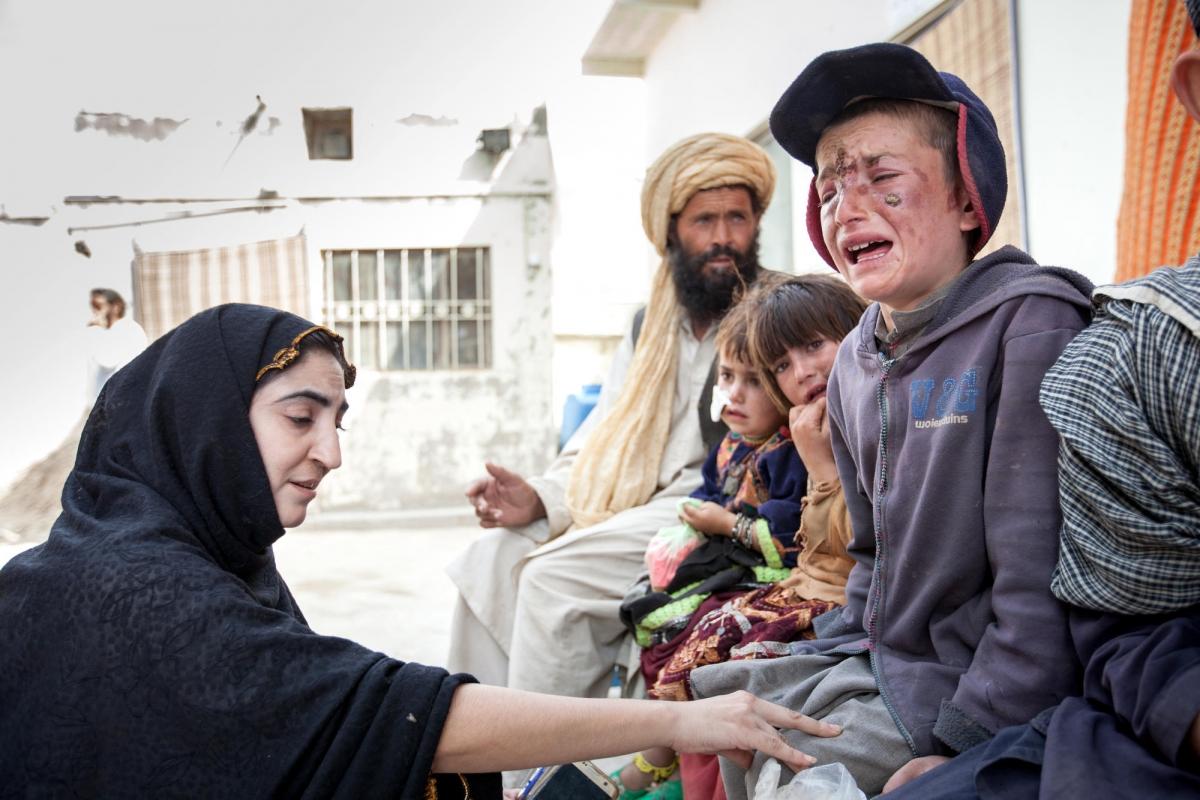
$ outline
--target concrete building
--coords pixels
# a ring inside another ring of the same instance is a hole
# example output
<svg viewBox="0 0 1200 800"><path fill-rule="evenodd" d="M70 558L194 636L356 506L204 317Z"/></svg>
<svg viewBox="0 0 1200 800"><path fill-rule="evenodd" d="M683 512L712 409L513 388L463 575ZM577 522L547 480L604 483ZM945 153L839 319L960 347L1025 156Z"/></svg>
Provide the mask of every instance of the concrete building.
<svg viewBox="0 0 1200 800"><path fill-rule="evenodd" d="M427 35L457 30L451 18L377 2L356 11L313 3L248 9L223 20L217 10L194 14L123 0L128 26L110 10L80 9L78 22L109 45L104 58L80 49L74 26L60 41L55 12L35 2L0 5L5 72L38 69L40 85L12 84L10 100L27 114L3 133L0 236L10 308L2 327L11 344L0 363L6 378L3 484L59 443L85 409L83 337L88 288L107 285L123 293L152 339L201 308L231 300L283 306L346 332L359 373L343 437L344 467L329 477L320 497L321 509L419 509L460 503L464 485L491 459L528 473L542 468L556 450L553 400L552 255L556 231L556 181L545 108L514 104L560 89L514 82L513 70L535 70L537 66L505 63L492 74L479 69L521 43L517 38L498 48L472 33L464 38L481 62L433 82L420 72L421 63L435 64L431 42L396 51L416 21ZM258 46L272 53L266 61L232 63ZM146 44L142 52L119 46L126 38Z"/></svg>

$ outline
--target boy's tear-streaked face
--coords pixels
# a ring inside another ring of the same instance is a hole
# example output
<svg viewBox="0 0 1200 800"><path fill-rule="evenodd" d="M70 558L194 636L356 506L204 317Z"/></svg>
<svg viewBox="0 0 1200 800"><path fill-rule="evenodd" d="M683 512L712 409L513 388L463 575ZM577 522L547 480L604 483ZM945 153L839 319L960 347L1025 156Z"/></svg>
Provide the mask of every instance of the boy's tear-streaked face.
<svg viewBox="0 0 1200 800"><path fill-rule="evenodd" d="M816 190L819 201L823 239L837 267L859 294L894 310L911 310L964 269L969 259L966 233L980 224L963 192L948 183L942 153L927 144L915 122L879 113L871 113L827 129L818 144Z"/></svg>

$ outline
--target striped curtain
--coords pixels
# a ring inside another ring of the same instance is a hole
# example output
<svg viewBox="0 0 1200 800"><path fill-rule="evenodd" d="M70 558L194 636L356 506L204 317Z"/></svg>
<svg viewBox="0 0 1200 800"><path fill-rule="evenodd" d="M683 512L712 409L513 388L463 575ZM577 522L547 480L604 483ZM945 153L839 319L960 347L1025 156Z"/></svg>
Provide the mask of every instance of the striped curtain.
<svg viewBox="0 0 1200 800"><path fill-rule="evenodd" d="M152 341L200 311L227 302L246 302L276 307L309 317L305 236L303 232L295 237L213 249L165 252L136 252L133 264L133 282L136 317Z"/></svg>
<svg viewBox="0 0 1200 800"><path fill-rule="evenodd" d="M1180 264L1200 249L1200 126L1187 115L1170 90L1170 69L1177 55L1197 45L1184 4L1178 0L1132 0L1128 60L1129 87L1126 121L1126 148L1123 192L1118 224L1116 281L1122 281L1149 273L1158 266Z"/></svg>

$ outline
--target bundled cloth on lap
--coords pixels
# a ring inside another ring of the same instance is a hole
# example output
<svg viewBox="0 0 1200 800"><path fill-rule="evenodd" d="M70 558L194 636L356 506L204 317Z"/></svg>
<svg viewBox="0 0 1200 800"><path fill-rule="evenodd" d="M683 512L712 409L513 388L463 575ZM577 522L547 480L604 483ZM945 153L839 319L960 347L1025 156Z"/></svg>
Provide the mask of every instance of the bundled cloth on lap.
<svg viewBox="0 0 1200 800"><path fill-rule="evenodd" d="M727 660L774 658L790 654L789 641L813 638L812 619L835 608L835 603L799 597L791 587L776 585L719 597L711 608L702 605L693 616L694 624L669 643L647 650L642 656L651 698L672 700L693 700L688 678L694 668ZM651 674L654 664L661 663L665 654L667 661Z"/></svg>
<svg viewBox="0 0 1200 800"><path fill-rule="evenodd" d="M642 667L651 697L676 700L694 699L689 678L694 668L730 660L774 658L790 654L792 641L813 638L812 620L845 602L844 588L853 562L845 552L852 532L841 487L837 482L815 483L810 479L803 506L800 529L795 537L800 549L791 575L778 583L748 591L713 595L697 609L684 631L670 641L654 645L643 652Z"/></svg>
<svg viewBox="0 0 1200 800"><path fill-rule="evenodd" d="M46 543L11 559L0 575L0 795L119 797L424 797L435 751L456 687L471 677L395 660L341 638L320 636L309 627L274 563L271 546L283 533L248 415L257 370L311 323L284 312L252 306L223 306L202 313L156 342L108 382L90 416L63 498L63 510ZM499 796L498 776L471 776L472 797ZM438 785L441 798L464 796L464 778L449 776Z"/></svg>
<svg viewBox="0 0 1200 800"><path fill-rule="evenodd" d="M794 541L808 475L785 428L761 442L752 442L730 432L710 454L702 470L704 484L691 495L695 500L713 502L735 512L752 518L760 550L752 550L725 536L711 536L682 561L672 581L661 591L653 591L646 576L633 585L621 606L621 618L643 647L672 639L683 630L692 614L710 594L769 583L785 578L796 561L797 550Z"/></svg>

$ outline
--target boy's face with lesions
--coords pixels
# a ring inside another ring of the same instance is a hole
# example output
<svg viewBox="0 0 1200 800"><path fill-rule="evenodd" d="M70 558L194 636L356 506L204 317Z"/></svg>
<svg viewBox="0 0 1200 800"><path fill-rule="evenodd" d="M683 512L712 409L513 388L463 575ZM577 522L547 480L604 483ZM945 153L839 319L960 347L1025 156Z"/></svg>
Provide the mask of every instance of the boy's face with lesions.
<svg viewBox="0 0 1200 800"><path fill-rule="evenodd" d="M820 220L824 241L839 271L859 294L891 310L909 311L961 272L969 261L966 233L980 226L963 188L952 185L946 174L943 154L927 143L915 122L880 113L870 113L827 128L818 144L816 190L820 205Z"/></svg>

